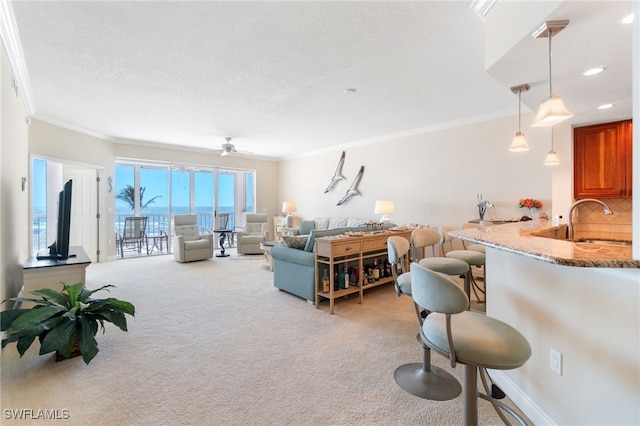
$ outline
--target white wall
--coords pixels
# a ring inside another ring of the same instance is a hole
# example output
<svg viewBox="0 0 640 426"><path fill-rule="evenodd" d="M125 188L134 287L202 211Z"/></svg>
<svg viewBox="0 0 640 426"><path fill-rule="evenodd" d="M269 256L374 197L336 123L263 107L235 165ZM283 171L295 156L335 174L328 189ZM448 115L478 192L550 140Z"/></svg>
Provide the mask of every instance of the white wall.
<svg viewBox="0 0 640 426"><path fill-rule="evenodd" d="M22 266L28 255L28 234L29 230L28 219L28 190L22 191L22 178L29 178L28 160L27 125L25 119L25 111L19 96L15 95L11 87L12 72L4 46L1 52L0 79L1 96L0 113L0 227L0 300L17 295L22 285ZM5 302L0 309L5 309L13 307Z"/></svg>
<svg viewBox="0 0 640 426"><path fill-rule="evenodd" d="M640 318L639 289L640 271L636 269L621 269L583 268L555 265L494 249L487 248L487 264L501 267L487 267L487 281L490 293L487 303L487 314L513 326L526 337L532 348L532 356L523 367L502 373L496 372L491 375L535 424L584 425L640 425L640 363L640 336L638 332ZM550 370L550 347L562 352L562 376Z"/></svg>
<svg viewBox="0 0 640 426"><path fill-rule="evenodd" d="M335 169L341 150L283 161L280 171L280 201L297 201L298 216L309 219L319 216L355 216L379 219L373 212L376 199L395 200L396 212L390 219L396 224L415 223L460 226L467 221L478 217L476 194L480 193L497 206L486 213L485 219L523 216L528 212L516 206L520 198L535 198L544 201L543 209L552 215L551 202L562 204L563 210L570 205L572 191L569 171L571 166L571 127L557 127L554 131L554 143L562 164L554 169L542 164L551 144L551 130L547 128L531 128L530 123L534 115L530 113L522 116L522 127L531 148L530 152L512 153L507 149L518 127L517 116L504 118L393 139L378 143L345 148L346 156L343 173L347 178L328 194L323 193ZM362 196L353 198L344 206L335 206L350 184L361 164L365 166L364 176L359 187ZM552 173L557 179L552 187Z"/></svg>

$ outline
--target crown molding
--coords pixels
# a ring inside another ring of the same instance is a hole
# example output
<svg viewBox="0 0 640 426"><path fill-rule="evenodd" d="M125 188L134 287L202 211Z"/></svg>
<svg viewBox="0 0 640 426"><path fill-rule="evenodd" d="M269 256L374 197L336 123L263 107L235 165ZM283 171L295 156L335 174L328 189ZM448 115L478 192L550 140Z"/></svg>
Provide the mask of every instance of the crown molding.
<svg viewBox="0 0 640 426"><path fill-rule="evenodd" d="M15 81L19 98L22 99L23 104L28 117L32 116L35 111L35 106L32 93L31 86L24 61L24 55L18 32L14 13L10 1L2 0L0 3L0 36L4 44L13 73L13 77Z"/></svg>

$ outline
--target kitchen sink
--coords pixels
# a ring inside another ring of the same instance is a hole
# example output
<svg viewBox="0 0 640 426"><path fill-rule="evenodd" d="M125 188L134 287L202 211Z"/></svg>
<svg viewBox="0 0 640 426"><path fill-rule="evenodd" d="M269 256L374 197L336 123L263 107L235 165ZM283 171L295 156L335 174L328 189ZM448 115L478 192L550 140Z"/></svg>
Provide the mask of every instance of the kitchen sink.
<svg viewBox="0 0 640 426"><path fill-rule="evenodd" d="M577 240L574 242L582 243L603 244L603 245L624 246L632 246L632 242L628 241L603 240L595 239L579 239L581 240Z"/></svg>

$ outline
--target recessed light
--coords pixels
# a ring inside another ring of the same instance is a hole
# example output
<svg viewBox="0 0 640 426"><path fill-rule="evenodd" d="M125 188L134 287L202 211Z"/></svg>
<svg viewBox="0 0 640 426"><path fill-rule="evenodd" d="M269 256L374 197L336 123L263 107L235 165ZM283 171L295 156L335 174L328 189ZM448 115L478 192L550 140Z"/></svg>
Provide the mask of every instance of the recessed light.
<svg viewBox="0 0 640 426"><path fill-rule="evenodd" d="M344 90L344 93L349 94L355 93L356 91L356 89L354 88L348 88Z"/></svg>
<svg viewBox="0 0 640 426"><path fill-rule="evenodd" d="M586 76L590 76L598 74L604 71L604 68L602 67L594 67L582 73L582 74Z"/></svg>
<svg viewBox="0 0 640 426"><path fill-rule="evenodd" d="M602 110L612 108L614 105L610 103L609 104L605 104L598 106L598 109Z"/></svg>
<svg viewBox="0 0 640 426"><path fill-rule="evenodd" d="M621 22L625 24L628 24L633 23L634 18L634 14L629 14L623 18Z"/></svg>

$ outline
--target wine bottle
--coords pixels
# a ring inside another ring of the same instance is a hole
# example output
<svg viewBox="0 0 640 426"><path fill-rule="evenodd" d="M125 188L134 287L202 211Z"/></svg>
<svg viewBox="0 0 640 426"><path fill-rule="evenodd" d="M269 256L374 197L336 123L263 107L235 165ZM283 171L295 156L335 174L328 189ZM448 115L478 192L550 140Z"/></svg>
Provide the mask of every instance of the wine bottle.
<svg viewBox="0 0 640 426"><path fill-rule="evenodd" d="M323 290L324 293L328 293L330 290L330 280L328 276L328 272L326 268L325 267L322 280Z"/></svg>
<svg viewBox="0 0 640 426"><path fill-rule="evenodd" d="M350 280L348 271L346 266L345 265L343 274L344 288L347 289L348 289Z"/></svg>
<svg viewBox="0 0 640 426"><path fill-rule="evenodd" d="M374 281L378 281L380 277L379 271L380 272L379 268L378 261L377 259L374 259L373 270L372 269Z"/></svg>

